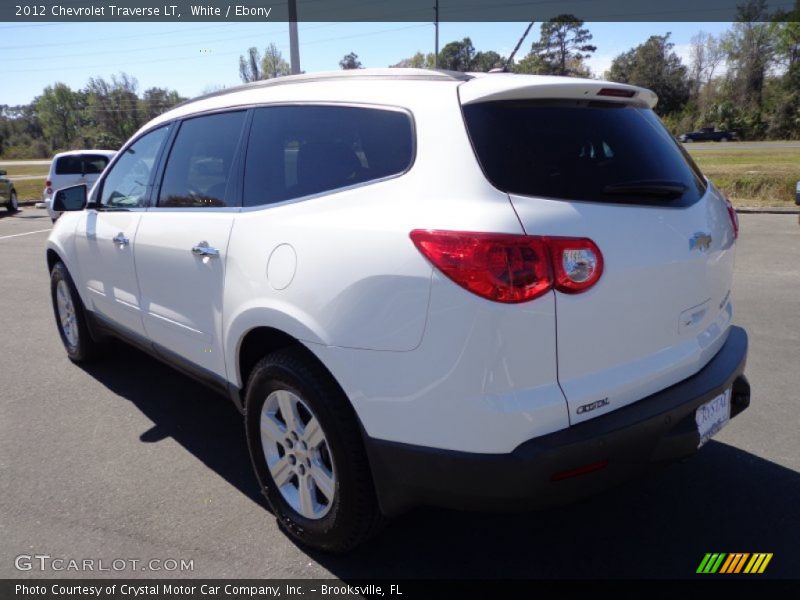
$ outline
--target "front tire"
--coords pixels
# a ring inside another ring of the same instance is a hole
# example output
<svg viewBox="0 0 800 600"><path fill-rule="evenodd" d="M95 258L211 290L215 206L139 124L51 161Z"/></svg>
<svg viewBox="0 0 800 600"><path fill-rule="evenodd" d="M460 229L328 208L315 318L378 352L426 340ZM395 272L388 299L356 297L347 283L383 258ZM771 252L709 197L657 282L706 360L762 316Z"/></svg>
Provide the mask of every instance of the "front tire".
<svg viewBox="0 0 800 600"><path fill-rule="evenodd" d="M303 545L329 552L341 553L352 549L374 535L382 521L356 415L344 394L331 376L299 346L278 351L263 358L254 368L248 380L245 399L247 436L251 459L260 486L280 525L288 535Z"/></svg>
<svg viewBox="0 0 800 600"><path fill-rule="evenodd" d="M98 344L92 337L89 331L84 307L71 278L63 263L57 262L51 271L51 298L58 331L68 356L75 363L91 362L98 355Z"/></svg>

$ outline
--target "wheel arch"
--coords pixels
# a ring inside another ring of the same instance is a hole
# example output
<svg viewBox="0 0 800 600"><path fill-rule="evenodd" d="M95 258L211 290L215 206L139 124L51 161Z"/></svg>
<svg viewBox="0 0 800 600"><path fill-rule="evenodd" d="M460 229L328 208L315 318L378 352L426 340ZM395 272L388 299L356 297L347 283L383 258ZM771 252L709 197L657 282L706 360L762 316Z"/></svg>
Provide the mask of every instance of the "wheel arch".
<svg viewBox="0 0 800 600"><path fill-rule="evenodd" d="M64 266L72 279L82 303L87 309L91 310L90 300L87 296L86 288L80 284L81 280L80 266L77 261L69 259L70 254L68 250L72 245L68 240L66 246L62 238L51 233L46 245L46 262L49 275L57 262L61 262Z"/></svg>
<svg viewBox="0 0 800 600"><path fill-rule="evenodd" d="M46 251L46 260L48 272L51 272L56 263L60 262L64 263L64 261L57 251L55 249L48 247Z"/></svg>
<svg viewBox="0 0 800 600"><path fill-rule="evenodd" d="M301 345L298 339L274 327L258 326L247 331L240 340L236 354L236 373L243 391L247 383L249 376L257 362L265 355L287 347Z"/></svg>
<svg viewBox="0 0 800 600"><path fill-rule="evenodd" d="M295 348L302 354L305 359L322 369L340 389L347 398L342 386L335 376L316 354L310 350L302 340L280 329L270 326L256 326L247 331L241 338L238 344L236 353L235 374L241 383L240 387L243 395L250 375L255 366L264 356L285 348Z"/></svg>
<svg viewBox="0 0 800 600"><path fill-rule="evenodd" d="M258 349L262 349L255 362L270 351L297 344L305 346L306 343L326 343L320 327L309 315L293 311L292 307L281 305L265 305L255 302L227 317L223 326L224 350L228 381L239 389L244 390L250 370L254 364L251 353Z"/></svg>

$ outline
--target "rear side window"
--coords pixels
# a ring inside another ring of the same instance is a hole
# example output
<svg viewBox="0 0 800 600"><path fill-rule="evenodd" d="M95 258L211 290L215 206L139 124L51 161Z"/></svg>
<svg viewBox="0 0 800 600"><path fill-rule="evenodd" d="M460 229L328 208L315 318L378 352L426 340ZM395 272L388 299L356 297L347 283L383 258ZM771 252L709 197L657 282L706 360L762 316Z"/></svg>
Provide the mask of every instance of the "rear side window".
<svg viewBox="0 0 800 600"><path fill-rule="evenodd" d="M408 169L413 161L414 146L411 117L403 111L355 107L321 106L277 106L260 108L255 111L246 156L243 200L245 206L258 206L334 190L399 174Z"/></svg>
<svg viewBox="0 0 800 600"><path fill-rule="evenodd" d="M55 167L55 175L93 175L100 174L105 168L109 162L109 158L103 155L83 154L81 155L70 155L61 157L57 159Z"/></svg>
<svg viewBox="0 0 800 600"><path fill-rule="evenodd" d="M480 103L463 107L465 119L478 158L487 177L495 187L510 193L559 199L614 203L657 204L672 206L687 206L697 201L705 191L705 183L701 174L649 108L612 103L564 100L560 101L512 101Z"/></svg>
<svg viewBox="0 0 800 600"><path fill-rule="evenodd" d="M223 207L228 205L232 185L231 176L233 164L246 114L244 110L191 118L182 123L168 158L159 195L158 206L194 208Z"/></svg>

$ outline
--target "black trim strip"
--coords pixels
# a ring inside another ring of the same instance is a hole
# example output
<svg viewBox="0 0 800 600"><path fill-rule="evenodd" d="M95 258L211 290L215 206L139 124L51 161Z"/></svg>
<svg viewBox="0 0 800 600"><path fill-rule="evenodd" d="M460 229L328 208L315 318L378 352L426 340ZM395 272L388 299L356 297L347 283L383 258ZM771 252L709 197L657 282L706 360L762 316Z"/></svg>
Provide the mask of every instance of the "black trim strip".
<svg viewBox="0 0 800 600"><path fill-rule="evenodd" d="M241 392L238 387L229 382L224 378L188 360L174 352L158 344L152 342L140 334L113 322L102 315L92 311L85 310L87 321L91 334L94 339L110 336L115 337L135 347L185 375L203 384L232 401L239 411L243 413L243 405Z"/></svg>

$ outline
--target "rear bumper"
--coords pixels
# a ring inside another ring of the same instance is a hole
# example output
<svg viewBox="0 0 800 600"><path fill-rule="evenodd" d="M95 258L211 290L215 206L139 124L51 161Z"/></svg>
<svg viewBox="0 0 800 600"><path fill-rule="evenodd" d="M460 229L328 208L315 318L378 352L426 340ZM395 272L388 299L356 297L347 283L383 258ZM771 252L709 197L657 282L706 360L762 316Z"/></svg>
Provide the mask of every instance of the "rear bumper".
<svg viewBox="0 0 800 600"><path fill-rule="evenodd" d="M733 385L731 419L750 406L750 387L744 375L748 344L747 334L742 328L732 327L726 342L716 356L697 374L666 389L618 410L560 431L525 441L509 454L483 454L452 451L365 438L381 509L388 515L394 515L421 504L455 508L501 510L544 507L591 495L640 474L653 465L687 457L697 450L699 438L695 421L695 409ZM580 470L590 471L575 477Z"/></svg>

